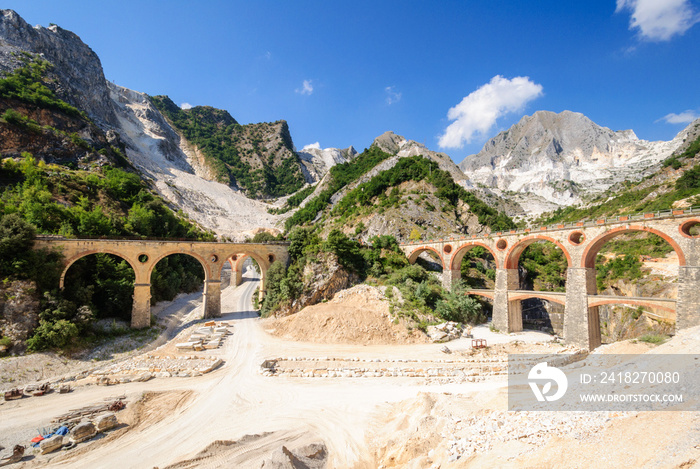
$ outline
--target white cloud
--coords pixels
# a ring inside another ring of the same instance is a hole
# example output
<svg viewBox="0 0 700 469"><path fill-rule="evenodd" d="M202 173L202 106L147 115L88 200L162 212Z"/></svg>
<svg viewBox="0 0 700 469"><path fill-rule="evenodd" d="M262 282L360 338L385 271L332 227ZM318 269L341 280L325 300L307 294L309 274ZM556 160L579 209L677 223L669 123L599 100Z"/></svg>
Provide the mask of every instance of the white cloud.
<svg viewBox="0 0 700 469"><path fill-rule="evenodd" d="M315 143L305 145L302 149L302 151L305 151L310 149L314 149L321 150L321 147L319 142L315 142Z"/></svg>
<svg viewBox="0 0 700 469"><path fill-rule="evenodd" d="M653 41L667 41L677 34L682 34L694 25L700 21L700 15L694 11L689 0L617 0L616 13L628 9L631 13L629 29L638 29L640 36L645 39Z"/></svg>
<svg viewBox="0 0 700 469"><path fill-rule="evenodd" d="M310 95L313 93L314 89L311 80L304 80L301 88L296 89L295 92L299 94L306 95Z"/></svg>
<svg viewBox="0 0 700 469"><path fill-rule="evenodd" d="M687 124L692 122L700 117L700 113L694 110L687 110L678 114L674 113L670 113L655 122L663 121L670 124Z"/></svg>
<svg viewBox="0 0 700 469"><path fill-rule="evenodd" d="M476 133L484 135L495 125L498 118L509 113L519 111L530 101L542 95L542 86L533 82L527 77L516 77L510 80L497 74L491 81L464 97L460 103L448 110L448 120L454 120L446 129L439 139L439 146L443 148L461 148L466 143L470 143Z"/></svg>
<svg viewBox="0 0 700 469"><path fill-rule="evenodd" d="M180 105L180 108L184 110L191 109L193 107L190 103L184 102Z"/></svg>
<svg viewBox="0 0 700 469"><path fill-rule="evenodd" d="M400 101L402 96L402 93L396 91L394 87L392 86L387 86L385 89L386 97L386 101L387 105L391 105Z"/></svg>

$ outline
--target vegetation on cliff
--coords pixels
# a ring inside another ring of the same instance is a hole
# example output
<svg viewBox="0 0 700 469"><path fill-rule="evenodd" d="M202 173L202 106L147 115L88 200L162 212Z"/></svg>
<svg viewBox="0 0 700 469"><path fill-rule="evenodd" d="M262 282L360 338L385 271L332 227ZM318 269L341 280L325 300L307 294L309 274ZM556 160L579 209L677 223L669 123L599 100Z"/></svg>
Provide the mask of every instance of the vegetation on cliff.
<svg viewBox="0 0 700 469"><path fill-rule="evenodd" d="M152 101L178 131L204 155L209 166L213 168L220 182L239 186L250 197L259 198L284 196L295 192L301 188L305 182L293 145L286 122L240 125L228 112L208 106L198 106L188 109L181 109L168 96L152 96Z"/></svg>
<svg viewBox="0 0 700 469"><path fill-rule="evenodd" d="M423 181L435 189L434 196L441 202L441 211L455 213L460 203L466 204L470 212L477 216L480 224L487 226L494 230L504 230L515 226L514 222L506 215L490 207L474 195L455 183L448 172L440 169L436 163L420 156L400 158L394 166L375 175L368 181L359 185L348 192L331 208L331 198L339 191L357 180L377 165L392 156L373 145L349 162L331 167L330 178L325 189L287 220L285 226L287 232L294 227L312 223L322 212L337 225L343 225L350 219L375 211L382 211L389 207L398 207L405 202L400 198L399 185L408 181L419 182ZM436 208L424 200L425 209L432 212Z"/></svg>
<svg viewBox="0 0 700 469"><path fill-rule="evenodd" d="M261 307L263 317L280 310L285 311L301 298L311 293L317 279L306 273L315 271L311 266L320 262L336 262L351 275L355 283L363 282L387 286L387 296L393 299L393 287L397 288L401 294L401 300L393 301L393 310L396 315L412 318L416 326L424 329L429 323L444 320L474 323L484 322L485 315L477 301L465 295L461 284L449 291L443 289L439 280L419 265L411 265L401 251L395 238L387 235L374 237L369 245L363 245L337 230L331 231L326 240L321 240L314 229L297 227L289 233L291 265L287 269L280 263L274 263L268 272L265 299ZM321 269L317 275L322 277L327 274Z"/></svg>
<svg viewBox="0 0 700 469"><path fill-rule="evenodd" d="M182 215L177 215L134 173L124 169L128 165L120 149L111 145L105 135L79 110L58 99L48 86L52 83L45 77L52 64L30 55L24 55L24 65L0 79L0 130L3 136L3 152L13 157L0 160L0 277L5 283L17 280L31 280L35 297L41 300L38 326L27 343L34 350L75 345L77 337L88 337L95 334L90 326L93 320L108 317L128 320L131 312L134 274L124 260L105 254L97 254L74 263L67 274L66 288L59 293L57 287L61 269L60 254L31 250L35 233L73 236L131 236L212 240L214 235L199 228ZM204 276L199 262L186 256L172 256L157 265L152 276L152 300L172 299L180 290L190 291L201 286ZM39 150L40 158L22 150L27 146ZM76 161L87 170L77 170ZM90 141L78 136L81 131ZM47 163L44 159L63 163Z"/></svg>
<svg viewBox="0 0 700 469"><path fill-rule="evenodd" d="M442 211L455 211L459 201L466 203L469 207L470 212L476 215L480 224L490 227L494 231L498 231L515 228L515 224L505 213L497 211L460 186L456 184L448 172L440 169L436 162L420 156L413 156L400 159L392 168L381 172L370 180L358 186L344 196L333 209L331 214L340 217L340 222L368 205L376 198L380 199L379 206L395 205L400 203L396 195L390 193L387 198L386 194L387 190L395 188L402 183L408 181L426 181L437 189L435 195L443 204Z"/></svg>
<svg viewBox="0 0 700 469"><path fill-rule="evenodd" d="M84 113L56 97L54 92L46 86L46 73L53 65L49 62L25 52L19 58L25 65L5 74L0 81L0 97L19 100L26 103L35 105L40 108L53 109L69 115L87 117Z"/></svg>

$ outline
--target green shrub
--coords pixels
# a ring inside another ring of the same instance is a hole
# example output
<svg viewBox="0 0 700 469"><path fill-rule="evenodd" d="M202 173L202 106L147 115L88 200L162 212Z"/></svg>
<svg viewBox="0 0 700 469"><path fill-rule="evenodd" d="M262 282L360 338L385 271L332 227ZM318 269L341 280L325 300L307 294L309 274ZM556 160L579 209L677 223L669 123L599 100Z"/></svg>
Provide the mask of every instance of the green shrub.
<svg viewBox="0 0 700 469"><path fill-rule="evenodd" d="M323 245L325 251L335 253L340 264L344 267L359 273L363 272L364 268L364 258L360 250L360 244L356 241L349 239L345 234L335 228L329 234Z"/></svg>
<svg viewBox="0 0 700 469"><path fill-rule="evenodd" d="M657 345L659 345L667 341L669 337L664 335L656 334L646 334L638 338L639 341Z"/></svg>
<svg viewBox="0 0 700 469"><path fill-rule="evenodd" d="M435 309L435 313L443 319L447 321L452 321L461 323L478 324L483 323L486 319L480 304L474 299L467 295L462 287L458 286L452 291L445 294L443 299L437 302Z"/></svg>
<svg viewBox="0 0 700 469"><path fill-rule="evenodd" d="M79 335L79 327L69 320L61 319L54 322L41 320L39 326L34 332L33 336L27 340L28 349L32 351L40 351L50 349L61 349L66 347L72 343Z"/></svg>

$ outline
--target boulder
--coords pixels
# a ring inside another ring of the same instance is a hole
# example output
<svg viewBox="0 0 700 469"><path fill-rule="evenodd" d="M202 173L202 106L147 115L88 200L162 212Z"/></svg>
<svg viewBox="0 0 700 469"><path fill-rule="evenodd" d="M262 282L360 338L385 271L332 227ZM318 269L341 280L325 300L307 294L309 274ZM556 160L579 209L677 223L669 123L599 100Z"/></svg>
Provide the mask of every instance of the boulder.
<svg viewBox="0 0 700 469"><path fill-rule="evenodd" d="M87 421L82 421L71 430L69 435L71 443L79 443L83 441L87 440L95 436L97 432L95 425L91 422Z"/></svg>
<svg viewBox="0 0 700 469"><path fill-rule="evenodd" d="M108 413L97 416L94 421L94 424L97 432L102 432L108 430L117 426L118 425L118 421L114 413Z"/></svg>
<svg viewBox="0 0 700 469"><path fill-rule="evenodd" d="M142 382L148 381L154 377L152 373L150 372L146 371L142 373L135 379L135 381Z"/></svg>
<svg viewBox="0 0 700 469"><path fill-rule="evenodd" d="M61 448L63 444L63 435L55 435L51 437L43 440L39 444L39 448L40 454L46 454L57 450Z"/></svg>
<svg viewBox="0 0 700 469"><path fill-rule="evenodd" d="M445 342L457 339L462 336L462 325L454 322L447 322L432 326L428 326L427 330L427 334L433 342Z"/></svg>

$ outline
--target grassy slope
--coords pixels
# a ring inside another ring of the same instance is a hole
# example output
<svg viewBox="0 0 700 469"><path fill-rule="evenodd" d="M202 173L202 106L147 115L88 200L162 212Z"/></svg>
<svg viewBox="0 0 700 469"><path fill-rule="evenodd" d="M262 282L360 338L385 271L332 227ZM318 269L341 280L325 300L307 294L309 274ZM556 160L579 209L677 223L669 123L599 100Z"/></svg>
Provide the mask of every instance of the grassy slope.
<svg viewBox="0 0 700 469"><path fill-rule="evenodd" d="M416 230L414 235L421 234L428 230L419 227L410 219L412 214L423 216L435 211L435 219L448 219L448 226L443 227L448 233L457 231L465 210L476 216L479 223L496 230L515 226L510 218L487 205L471 193L458 186L447 172L439 169L436 163L419 156L402 158L391 168L380 172L370 179L347 192L333 205L330 199L344 188L355 182L377 165L392 156L373 146L363 152L350 162L333 167L325 189L286 221L286 229L311 223L319 217L324 226L345 229L355 227L356 234L360 234L365 228L362 220L375 215L385 215L385 219L404 220L412 233L411 227Z"/></svg>

